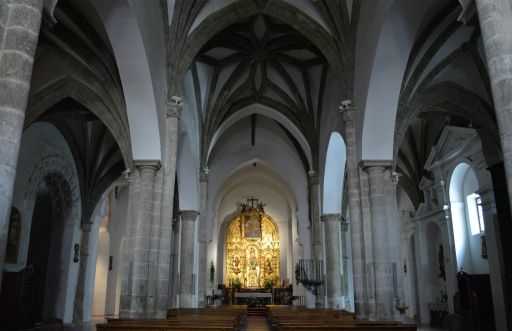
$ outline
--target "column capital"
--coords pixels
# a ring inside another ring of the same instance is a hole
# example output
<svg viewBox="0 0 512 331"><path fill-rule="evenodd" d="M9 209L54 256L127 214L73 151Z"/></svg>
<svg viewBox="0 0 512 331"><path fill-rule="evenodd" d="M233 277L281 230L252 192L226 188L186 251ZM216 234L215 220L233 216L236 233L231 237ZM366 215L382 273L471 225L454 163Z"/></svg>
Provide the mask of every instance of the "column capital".
<svg viewBox="0 0 512 331"><path fill-rule="evenodd" d="M190 222L196 221L197 217L200 213L198 211L192 210L180 210L178 213L180 217L181 221L192 221Z"/></svg>
<svg viewBox="0 0 512 331"><path fill-rule="evenodd" d="M341 223L340 221L341 231L343 232L347 232L349 227L349 223L342 215L341 218Z"/></svg>
<svg viewBox="0 0 512 331"><path fill-rule="evenodd" d="M151 172L155 172L159 169L161 165L159 160L134 160L134 165L143 173Z"/></svg>
<svg viewBox="0 0 512 331"><path fill-rule="evenodd" d="M166 101L166 118L174 118L178 119L180 118L180 114L183 103L182 98L177 96L172 96L170 101Z"/></svg>
<svg viewBox="0 0 512 331"><path fill-rule="evenodd" d="M392 165L392 161L388 160L362 160L360 163L360 167L364 170L368 172L369 171L377 171L375 170L383 171L386 169L390 169Z"/></svg>
<svg viewBox="0 0 512 331"><path fill-rule="evenodd" d="M340 106L338 107L341 114L342 114L343 120L345 123L348 122L355 121L355 117L356 107L354 106L353 105L351 100L344 100Z"/></svg>
<svg viewBox="0 0 512 331"><path fill-rule="evenodd" d="M89 232L91 231L92 223L89 221L82 221L80 225L81 225L81 231L84 232Z"/></svg>
<svg viewBox="0 0 512 331"><path fill-rule="evenodd" d="M312 170L311 169L308 173L308 180L310 185L315 185L319 184L319 175L316 171Z"/></svg>
<svg viewBox="0 0 512 331"><path fill-rule="evenodd" d="M206 167L200 170L199 182L208 182L208 180L209 168Z"/></svg>
<svg viewBox="0 0 512 331"><path fill-rule="evenodd" d="M471 19L476 13L477 12L476 7L475 0L458 0L462 8L460 15L457 17L457 21L462 22L466 26Z"/></svg>
<svg viewBox="0 0 512 331"><path fill-rule="evenodd" d="M398 186L400 176L402 176L403 175L397 172L393 171L391 173L391 189L396 192L397 184Z"/></svg>
<svg viewBox="0 0 512 331"><path fill-rule="evenodd" d="M327 213L329 214L325 214L321 215L321 221L324 222L330 221L334 221L338 222L341 221L341 214L337 213Z"/></svg>

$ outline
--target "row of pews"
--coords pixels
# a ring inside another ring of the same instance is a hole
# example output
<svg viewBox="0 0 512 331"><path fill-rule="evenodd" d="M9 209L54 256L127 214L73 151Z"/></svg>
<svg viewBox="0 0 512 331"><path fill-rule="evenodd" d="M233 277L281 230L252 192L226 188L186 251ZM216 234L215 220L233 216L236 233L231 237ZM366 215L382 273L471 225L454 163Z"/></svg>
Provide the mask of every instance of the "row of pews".
<svg viewBox="0 0 512 331"><path fill-rule="evenodd" d="M193 330L202 331L234 331L238 329L241 323L243 323L247 316L247 305L224 305L222 306L209 306L205 308L182 308L169 310L167 316L167 320L157 319L107 319L107 323L96 325L97 331L187 331Z"/></svg>
<svg viewBox="0 0 512 331"><path fill-rule="evenodd" d="M268 318L272 326L272 330L279 331L315 331L319 330L326 331L345 330L370 331L388 331L392 330L405 331L417 331L416 325L412 324L405 324L395 321L376 321L356 320L352 314L346 311L326 309L310 309L286 306L278 306L268 305Z"/></svg>

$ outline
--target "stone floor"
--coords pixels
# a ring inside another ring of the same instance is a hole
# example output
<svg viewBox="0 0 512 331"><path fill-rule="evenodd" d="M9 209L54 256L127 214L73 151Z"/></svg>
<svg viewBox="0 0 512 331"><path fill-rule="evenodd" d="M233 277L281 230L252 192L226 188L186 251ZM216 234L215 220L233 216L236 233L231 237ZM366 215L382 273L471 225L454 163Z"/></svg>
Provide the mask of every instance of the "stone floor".
<svg viewBox="0 0 512 331"><path fill-rule="evenodd" d="M104 321L104 319L100 318L95 318L92 322L86 323L79 325L67 325L63 327L49 327L41 328L38 330L45 331L95 331L95 325ZM240 327L240 331L270 331L271 328L266 318L260 317L248 317L246 322ZM432 328L427 325L423 325L418 327L418 331L439 331L443 328Z"/></svg>

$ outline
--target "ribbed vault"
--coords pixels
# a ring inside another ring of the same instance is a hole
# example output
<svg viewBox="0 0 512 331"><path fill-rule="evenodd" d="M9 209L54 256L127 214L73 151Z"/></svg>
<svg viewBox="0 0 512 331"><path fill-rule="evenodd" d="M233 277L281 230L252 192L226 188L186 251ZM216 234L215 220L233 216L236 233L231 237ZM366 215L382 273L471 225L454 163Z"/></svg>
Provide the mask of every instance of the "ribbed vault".
<svg viewBox="0 0 512 331"><path fill-rule="evenodd" d="M214 135L224 121L238 111L250 105L257 103L273 109L285 116L294 127L299 130L313 150L313 159L317 158L315 150L317 144L319 121L321 117L328 66L327 62L319 50L306 38L292 27L266 15L255 15L243 22L235 23L207 42L192 64L190 70L193 82L198 121L203 124L201 149L204 163L206 163L206 152L211 148L210 144Z"/></svg>

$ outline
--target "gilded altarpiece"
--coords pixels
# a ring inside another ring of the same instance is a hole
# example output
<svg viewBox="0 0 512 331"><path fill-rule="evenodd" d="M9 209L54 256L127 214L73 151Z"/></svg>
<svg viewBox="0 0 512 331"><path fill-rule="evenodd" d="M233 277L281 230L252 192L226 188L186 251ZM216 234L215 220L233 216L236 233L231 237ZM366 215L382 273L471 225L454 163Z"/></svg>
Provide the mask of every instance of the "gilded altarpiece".
<svg viewBox="0 0 512 331"><path fill-rule="evenodd" d="M250 208L236 216L228 225L226 237L226 283L231 287L235 279L239 280L241 287L250 288L264 288L266 280L272 280L274 284L280 284L280 251L279 230L277 225L270 216L259 209L254 208Z"/></svg>

